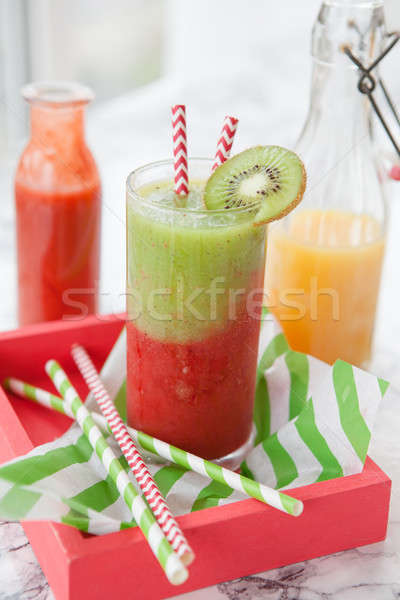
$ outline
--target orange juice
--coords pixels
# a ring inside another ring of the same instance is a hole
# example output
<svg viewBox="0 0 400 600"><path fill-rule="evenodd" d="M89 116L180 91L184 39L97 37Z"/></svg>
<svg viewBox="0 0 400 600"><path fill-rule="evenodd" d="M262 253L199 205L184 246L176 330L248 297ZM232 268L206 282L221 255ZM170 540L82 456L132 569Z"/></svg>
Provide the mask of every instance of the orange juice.
<svg viewBox="0 0 400 600"><path fill-rule="evenodd" d="M337 211L304 210L295 214L285 228L281 223L271 229L268 240L266 279L266 289L269 307L279 320L290 345L295 350L311 354L330 363L340 358L358 366L364 365L369 361L385 243L381 225L370 216Z"/></svg>

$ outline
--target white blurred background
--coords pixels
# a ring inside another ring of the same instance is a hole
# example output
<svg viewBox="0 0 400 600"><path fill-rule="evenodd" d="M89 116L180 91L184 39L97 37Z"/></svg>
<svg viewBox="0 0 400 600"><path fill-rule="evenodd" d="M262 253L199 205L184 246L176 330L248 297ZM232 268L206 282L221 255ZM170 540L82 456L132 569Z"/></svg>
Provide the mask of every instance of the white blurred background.
<svg viewBox="0 0 400 600"><path fill-rule="evenodd" d="M75 79L91 85L97 97L88 112L88 140L99 165L103 184L103 206L101 308L103 312L122 311L125 272L124 186L128 172L142 163L171 156L170 104L187 103L189 150L191 155L212 155L223 117L228 112L241 119L234 150L260 143L275 143L292 146L299 134L308 106L311 67L310 50L311 29L320 5L320 0L143 0L0 0L0 271L2 287L0 297L0 330L16 326L14 227L12 182L16 161L27 135L27 113L20 96L20 86L27 81L42 79ZM385 61L382 70L395 100L400 106L400 44ZM400 337L400 317L396 326L392 320L379 318L380 346L392 346ZM388 29L400 29L400 0L385 0ZM395 305L396 295L385 290L380 312L387 315ZM393 184L389 194L393 202L399 202L400 184ZM387 272L396 267L397 261L386 266Z"/></svg>

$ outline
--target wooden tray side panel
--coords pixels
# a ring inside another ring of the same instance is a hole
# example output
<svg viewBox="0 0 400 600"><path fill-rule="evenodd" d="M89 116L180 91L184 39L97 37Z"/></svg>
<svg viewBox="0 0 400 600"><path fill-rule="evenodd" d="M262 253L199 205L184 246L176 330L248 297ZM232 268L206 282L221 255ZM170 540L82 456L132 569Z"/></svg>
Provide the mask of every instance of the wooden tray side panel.
<svg viewBox="0 0 400 600"><path fill-rule="evenodd" d="M196 554L196 560L190 568L190 577L187 583L177 588L170 585L163 576L144 541L140 538L136 544L124 546L112 561L107 551L74 560L71 565L70 576L71 594L68 600L79 600L84 575L92 582L85 587L85 600L106 600L113 593L119 598L135 589L135 598L142 600L158 600L217 583L351 548L380 541L385 538L390 494L390 482L382 472L380 481L358 485L352 490L344 490L328 495L307 499L304 514L299 518L295 519L264 507L260 511L256 501L250 500L239 503L231 510L227 507L206 510L201 513L219 510L220 520L189 526L191 515L183 517L180 521ZM206 515L198 513L199 517L207 521ZM102 573L101 583L98 578L98 573Z"/></svg>
<svg viewBox="0 0 400 600"><path fill-rule="evenodd" d="M51 356L57 359L75 375L71 379L85 398L87 391L72 362L70 351L71 344L78 341L89 350L96 366L100 368L123 326L123 317L118 315L114 317L89 317L82 321L56 322L36 325L13 331L0 333L0 384L5 376L15 376L50 390L52 386L44 371L44 364ZM30 451L35 445L49 441L61 435L71 424L70 419L29 402L13 397L12 404L0 387L0 464ZM41 566L57 599L66 600L70 597L69 572L73 555L69 548L81 546L85 539L80 532L70 527L48 522L24 523L23 526Z"/></svg>

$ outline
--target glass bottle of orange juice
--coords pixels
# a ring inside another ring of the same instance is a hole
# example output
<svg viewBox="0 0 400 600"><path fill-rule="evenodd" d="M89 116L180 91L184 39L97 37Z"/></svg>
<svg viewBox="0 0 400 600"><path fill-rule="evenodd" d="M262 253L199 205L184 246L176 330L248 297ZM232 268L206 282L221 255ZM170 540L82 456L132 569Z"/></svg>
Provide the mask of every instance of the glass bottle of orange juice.
<svg viewBox="0 0 400 600"><path fill-rule="evenodd" d="M386 211L383 193L383 173L378 164L373 141L368 100L357 88L360 73L342 49L346 43L364 64L370 64L381 51L385 30L382 0L326 0L322 5L313 30L312 42L313 72L310 110L296 149L304 161L308 175L307 191L299 208L270 229L267 254L266 289L269 308L278 317L292 349L311 354L330 363L340 358L358 366L367 366L370 356L385 245Z"/></svg>

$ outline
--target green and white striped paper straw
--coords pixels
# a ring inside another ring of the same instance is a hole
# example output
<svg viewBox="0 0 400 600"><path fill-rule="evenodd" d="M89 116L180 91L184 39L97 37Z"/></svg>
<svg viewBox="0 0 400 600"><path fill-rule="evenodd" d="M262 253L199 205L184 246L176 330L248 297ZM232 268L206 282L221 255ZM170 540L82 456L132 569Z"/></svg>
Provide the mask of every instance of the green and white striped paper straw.
<svg viewBox="0 0 400 600"><path fill-rule="evenodd" d="M21 397L30 399L45 407L51 408L72 418L72 419L76 419L69 407L64 401L63 399L45 390L13 377L4 378L3 385L4 389L8 390ZM104 431L103 426L97 423L100 427Z"/></svg>
<svg viewBox="0 0 400 600"><path fill-rule="evenodd" d="M219 482L292 516L300 516L303 511L303 503L299 500L223 467L185 451L142 432L129 427L129 432L133 439L140 447L179 465Z"/></svg>
<svg viewBox="0 0 400 600"><path fill-rule="evenodd" d="M91 415L83 403L60 365L54 360L49 360L46 364L45 369L84 433L113 481L122 497L130 509L134 518L147 540L153 552L163 569L169 581L176 586L182 583L188 578L188 572L162 532L153 514L144 501L142 497L136 490L112 449L107 443L99 428L94 421Z"/></svg>
<svg viewBox="0 0 400 600"><path fill-rule="evenodd" d="M152 453L192 471L226 485L253 498L259 500L292 516L299 516L303 510L303 503L299 500L273 489L258 482L208 461L130 427L127 428L134 441L144 450ZM8 378L3 385L20 396L29 398L39 403L52 408L69 416L75 418L73 413L65 403L55 395L16 379ZM109 431L106 419L97 413L91 413L92 417L103 431Z"/></svg>
<svg viewBox="0 0 400 600"><path fill-rule="evenodd" d="M4 389L8 390L21 397L29 399L41 405L54 410L67 416L74 420L76 419L69 405L60 397L45 390L13 377L7 377L3 382ZM111 431L106 420L101 414L94 412L90 412L90 414L96 424L104 434L110 434Z"/></svg>

